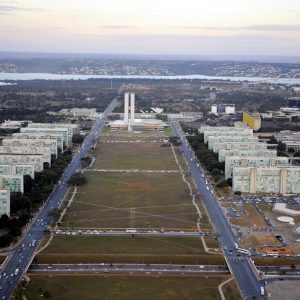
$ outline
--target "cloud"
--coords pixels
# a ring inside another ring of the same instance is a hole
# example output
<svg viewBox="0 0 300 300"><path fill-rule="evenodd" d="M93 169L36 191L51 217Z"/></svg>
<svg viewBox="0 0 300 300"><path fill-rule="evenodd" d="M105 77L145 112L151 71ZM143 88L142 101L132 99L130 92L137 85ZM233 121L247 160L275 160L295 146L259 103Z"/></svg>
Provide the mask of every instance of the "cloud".
<svg viewBox="0 0 300 300"><path fill-rule="evenodd" d="M40 11L45 11L45 9L38 8L22 7L15 5L0 4L0 14L13 14L19 12L23 12ZM14 3L16 3L15 1Z"/></svg>
<svg viewBox="0 0 300 300"><path fill-rule="evenodd" d="M270 24L266 25L259 25L239 26L186 26L182 28L189 29L203 30L212 31L300 31L300 24L289 25L281 24Z"/></svg>
<svg viewBox="0 0 300 300"><path fill-rule="evenodd" d="M103 25L98 27L101 29L108 29L112 30L125 29L135 29L139 28L137 26L133 26L119 25Z"/></svg>

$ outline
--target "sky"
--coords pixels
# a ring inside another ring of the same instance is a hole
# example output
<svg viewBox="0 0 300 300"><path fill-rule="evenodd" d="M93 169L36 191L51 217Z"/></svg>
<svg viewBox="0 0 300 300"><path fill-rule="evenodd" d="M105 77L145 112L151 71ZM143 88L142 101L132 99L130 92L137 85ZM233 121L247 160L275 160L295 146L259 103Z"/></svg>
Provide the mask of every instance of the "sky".
<svg viewBox="0 0 300 300"><path fill-rule="evenodd" d="M0 0L0 51L83 53L126 54L202 55L263 55L300 56L300 0L168 0L18 0Z"/></svg>

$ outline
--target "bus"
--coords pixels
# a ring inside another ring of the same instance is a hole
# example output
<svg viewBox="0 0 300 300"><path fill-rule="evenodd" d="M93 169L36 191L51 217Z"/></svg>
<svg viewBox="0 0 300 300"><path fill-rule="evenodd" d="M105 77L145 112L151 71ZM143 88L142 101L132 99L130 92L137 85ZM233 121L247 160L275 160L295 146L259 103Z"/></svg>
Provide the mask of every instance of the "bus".
<svg viewBox="0 0 300 300"><path fill-rule="evenodd" d="M239 247L237 243L234 243L234 248L240 253L241 253L249 255L250 254L249 250L245 249Z"/></svg>

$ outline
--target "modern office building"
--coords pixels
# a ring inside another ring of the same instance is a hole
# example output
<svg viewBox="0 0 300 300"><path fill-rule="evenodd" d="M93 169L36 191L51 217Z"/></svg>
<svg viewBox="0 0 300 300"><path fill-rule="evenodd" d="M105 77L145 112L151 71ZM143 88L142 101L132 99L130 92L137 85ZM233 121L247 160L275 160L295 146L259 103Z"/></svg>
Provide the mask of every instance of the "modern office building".
<svg viewBox="0 0 300 300"><path fill-rule="evenodd" d="M221 143L215 143L213 147L213 151L214 153L218 153L220 149L233 150L233 149L240 150L253 150L266 149L268 148L268 144L264 143L254 142L225 142Z"/></svg>
<svg viewBox="0 0 300 300"><path fill-rule="evenodd" d="M24 139L43 140L54 140L57 142L57 146L59 150L62 150L64 145L64 139L63 134L58 134L48 133L48 134L36 132L32 133L24 133L20 132L22 133L13 133L12 135L12 139Z"/></svg>
<svg viewBox="0 0 300 300"><path fill-rule="evenodd" d="M207 143L208 143L208 138L211 137L217 137L221 136L232 137L253 137L253 134L252 129L234 128L233 126L232 130L224 131L206 131L203 133L204 137L204 142Z"/></svg>
<svg viewBox="0 0 300 300"><path fill-rule="evenodd" d="M290 166L289 161L287 157L249 157L231 156L227 156L225 160L225 178L226 180L230 178L232 178L234 168L239 167L286 167Z"/></svg>
<svg viewBox="0 0 300 300"><path fill-rule="evenodd" d="M218 158L219 162L224 162L226 157L229 156L251 157L276 157L277 155L277 150L267 150L269 149L263 150L243 150L231 149L233 150L220 149L218 154Z"/></svg>
<svg viewBox="0 0 300 300"><path fill-rule="evenodd" d="M58 153L57 140L51 139L53 140L47 139L49 140L43 139L17 139L11 138L13 139L3 139L2 141L2 145L5 146L16 147L41 148L49 148L51 152L51 154L57 157Z"/></svg>
<svg viewBox="0 0 300 300"><path fill-rule="evenodd" d="M30 123L29 125L28 123L28 128L32 128L49 129L67 129L67 133L68 145L71 145L72 141L72 135L78 133L79 129L78 125L74 124L56 123Z"/></svg>
<svg viewBox="0 0 300 300"><path fill-rule="evenodd" d="M299 151L300 149L300 141L284 141L285 149L287 151L291 149L296 150L294 151Z"/></svg>
<svg viewBox="0 0 300 300"><path fill-rule="evenodd" d="M51 165L51 152L50 148L32 147L22 147L4 146L0 146L0 156L3 154L7 154L26 155L42 155L44 164L45 163L48 163L50 167Z"/></svg>
<svg viewBox="0 0 300 300"><path fill-rule="evenodd" d="M23 193L24 191L24 176L20 174L3 174L1 175L0 176L0 186L3 186L9 188L10 192L19 192Z"/></svg>
<svg viewBox="0 0 300 300"><path fill-rule="evenodd" d="M257 137L241 136L230 136L226 135L228 136L209 136L208 139L208 149L212 150L214 146L215 143L219 143L236 142L250 142L248 143L254 142L258 143L259 141Z"/></svg>
<svg viewBox="0 0 300 300"><path fill-rule="evenodd" d="M235 114L235 104L215 104L211 106L211 113L216 115L223 114Z"/></svg>
<svg viewBox="0 0 300 300"><path fill-rule="evenodd" d="M1 183L3 183L3 181L0 181L0 213L0 217L4 214L6 214L9 218L10 216L10 189L6 187L2 184Z"/></svg>
<svg viewBox="0 0 300 300"><path fill-rule="evenodd" d="M54 134L57 135L61 134L63 137L63 145L67 147L70 145L69 130L68 128L48 128L30 127L24 127L26 128L21 128L20 131L22 133L33 133L37 134L50 135Z"/></svg>
<svg viewBox="0 0 300 300"><path fill-rule="evenodd" d="M259 113L257 113L243 112L243 122L246 124L255 131L259 130L261 127L261 117Z"/></svg>
<svg viewBox="0 0 300 300"><path fill-rule="evenodd" d="M300 97L291 97L289 98L288 99L288 106L289 108L293 108L300 109Z"/></svg>
<svg viewBox="0 0 300 300"><path fill-rule="evenodd" d="M238 130L243 131L244 129L248 129L253 132L253 129L250 129L247 125L243 126L240 125L240 122L235 122L235 126L234 127L230 126L201 126L198 130L199 133L202 133L210 131L221 131L219 132L225 131Z"/></svg>
<svg viewBox="0 0 300 300"><path fill-rule="evenodd" d="M290 194L300 193L300 167L261 167L257 168L247 167L236 167L233 171L233 191L237 191L245 193L263 193Z"/></svg>
<svg viewBox="0 0 300 300"><path fill-rule="evenodd" d="M0 164L0 175L3 174L9 175L10 174L15 174L28 175L32 177L34 179L35 166L31 164Z"/></svg>
<svg viewBox="0 0 300 300"><path fill-rule="evenodd" d="M18 154L1 154L0 157L0 164L30 164L34 165L35 171L38 172L42 171L44 168L44 159L42 155L34 155L26 154L22 155Z"/></svg>
<svg viewBox="0 0 300 300"><path fill-rule="evenodd" d="M23 126L27 126L25 125L31 123L31 121L25 120L17 120L19 121L13 120L5 120L1 125L0 123L0 128L3 129L17 129Z"/></svg>

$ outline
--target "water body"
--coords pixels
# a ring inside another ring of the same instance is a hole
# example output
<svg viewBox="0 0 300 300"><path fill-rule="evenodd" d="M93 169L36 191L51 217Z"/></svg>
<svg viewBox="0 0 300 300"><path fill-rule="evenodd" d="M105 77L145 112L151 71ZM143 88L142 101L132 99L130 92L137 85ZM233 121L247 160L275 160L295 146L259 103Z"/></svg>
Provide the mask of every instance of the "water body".
<svg viewBox="0 0 300 300"><path fill-rule="evenodd" d="M63 74L41 73L0 73L0 80L60 80L85 80L93 78L97 79L136 79L167 80L165 79L174 80L190 80L194 79L213 80L228 80L236 82L244 81L253 82L261 82L282 84L286 84L290 85L295 84L300 84L300 78L294 79L282 78L274 79L276 78L254 77L242 77L222 76L194 75L185 75L165 76L143 75L91 75L69 74Z"/></svg>
<svg viewBox="0 0 300 300"><path fill-rule="evenodd" d="M0 86L7 85L15 85L16 83L0 82Z"/></svg>

